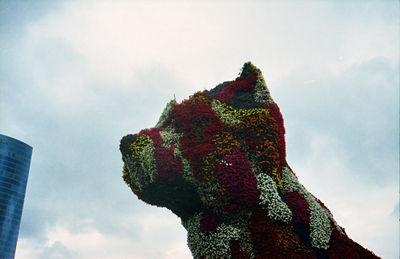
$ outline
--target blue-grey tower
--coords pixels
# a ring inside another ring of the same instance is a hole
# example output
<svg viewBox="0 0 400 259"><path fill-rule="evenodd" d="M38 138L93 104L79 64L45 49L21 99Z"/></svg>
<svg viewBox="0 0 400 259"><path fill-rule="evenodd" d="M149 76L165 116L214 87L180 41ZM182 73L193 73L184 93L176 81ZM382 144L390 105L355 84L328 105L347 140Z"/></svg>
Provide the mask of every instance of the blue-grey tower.
<svg viewBox="0 0 400 259"><path fill-rule="evenodd" d="M0 134L0 259L13 259L15 255L15 251L18 237L20 223L25 195L26 188L32 152L32 147L16 139Z"/></svg>

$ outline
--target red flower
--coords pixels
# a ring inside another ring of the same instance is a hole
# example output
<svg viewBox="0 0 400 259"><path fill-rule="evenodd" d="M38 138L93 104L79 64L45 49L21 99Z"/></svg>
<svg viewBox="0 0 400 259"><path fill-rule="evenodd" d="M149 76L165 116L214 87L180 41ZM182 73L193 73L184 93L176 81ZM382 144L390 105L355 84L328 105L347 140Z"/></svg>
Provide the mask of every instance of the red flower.
<svg viewBox="0 0 400 259"><path fill-rule="evenodd" d="M257 206L260 193L256 186L257 181L252 171L250 163L246 158L246 154L237 148L234 155L230 155L223 158L217 166L216 172L219 177L219 181L223 186L227 186L230 196L230 204L224 208L229 213L230 213L236 210L249 210L253 209Z"/></svg>
<svg viewBox="0 0 400 259"><path fill-rule="evenodd" d="M241 79L239 78L234 81L225 87L222 91L218 93L215 99L227 104L235 97L238 92L243 92L248 91L252 89L254 89L256 83L257 77L257 75L252 73L248 75L245 79Z"/></svg>
<svg viewBox="0 0 400 259"><path fill-rule="evenodd" d="M200 231L207 234L211 233L215 233L217 229L222 223L222 222L218 216L216 215L211 211L204 208L203 209L203 214L200 223Z"/></svg>

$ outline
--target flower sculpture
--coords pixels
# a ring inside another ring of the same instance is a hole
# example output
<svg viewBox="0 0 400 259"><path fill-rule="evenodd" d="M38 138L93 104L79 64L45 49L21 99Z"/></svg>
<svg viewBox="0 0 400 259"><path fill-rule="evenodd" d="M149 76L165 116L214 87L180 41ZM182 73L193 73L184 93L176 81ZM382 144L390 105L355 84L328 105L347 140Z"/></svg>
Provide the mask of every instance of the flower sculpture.
<svg viewBox="0 0 400 259"><path fill-rule="evenodd" d="M155 127L150 129L145 129L134 135L127 135L121 141L120 148L124 162L123 179L137 196L146 203L167 208L181 218L182 224L188 232L188 245L194 258L378 258L372 252L364 248L349 238L343 229L337 224L329 210L300 183L286 161L283 118L277 105L271 97L260 70L249 62L244 65L237 80L225 82L208 91L198 92L179 104L174 100L168 103Z"/></svg>

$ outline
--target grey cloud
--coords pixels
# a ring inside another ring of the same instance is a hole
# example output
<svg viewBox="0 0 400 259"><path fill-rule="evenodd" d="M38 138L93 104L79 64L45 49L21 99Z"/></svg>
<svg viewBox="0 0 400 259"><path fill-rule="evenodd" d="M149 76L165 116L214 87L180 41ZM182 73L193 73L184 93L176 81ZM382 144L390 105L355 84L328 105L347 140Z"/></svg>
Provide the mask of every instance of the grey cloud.
<svg viewBox="0 0 400 259"><path fill-rule="evenodd" d="M399 219L399 214L400 210L399 206L399 202L398 201L392 212L392 216L396 218L397 219Z"/></svg>
<svg viewBox="0 0 400 259"><path fill-rule="evenodd" d="M338 74L326 73L312 69L299 69L288 76L270 84L271 94L280 107L285 120L288 162L301 179L306 179L302 183L328 206L335 217L350 220L343 226L352 231L355 240L384 258L395 258L398 254L398 250L394 249L398 232L398 216L392 213L394 199L398 199L398 104L398 62L378 57L351 66ZM353 229L358 221L370 231ZM380 206L380 219L372 213L376 206ZM355 213L353 217L347 217L348 213ZM379 202L376 197L382 197Z"/></svg>
<svg viewBox="0 0 400 259"><path fill-rule="evenodd" d="M72 259L77 258L78 254L76 252L72 251L65 247L62 243L57 241L49 247L45 247L41 253L40 254L40 258L51 259Z"/></svg>
<svg viewBox="0 0 400 259"><path fill-rule="evenodd" d="M15 92L8 91L5 106L9 107L16 101L22 105L13 108L12 117L9 110L5 114L10 124L2 125L5 131L9 130L6 125L16 124L27 132L25 141L34 147L34 151L21 227L21 238L27 238L45 243L45 230L57 223L66 224L71 232L78 233L88 227L93 227L108 235L117 236L130 236L133 241L141 237L141 228L136 224L127 225L126 218L146 212L151 213L152 209L137 200L122 180L122 164L119 152L119 141L125 134L138 132L141 128L154 126L165 104L173 95L170 89L182 89L182 83L161 66L154 66L137 72L133 71L132 75L135 79L128 89L102 81L101 75L85 82L91 91L86 92L96 101L81 108L77 107L59 106L49 101L46 92L32 91L36 84L47 83L47 80L28 82L17 78L7 79L18 87L20 95L15 95ZM62 63L63 59L56 59L50 62L43 62L43 70L49 69L53 75L61 78L65 75L64 70L73 66L81 60L65 58L69 62L56 66L51 66L58 61ZM62 247L57 246L45 251L51 259ZM66 57L72 53L60 47L57 56ZM90 224L84 219L91 219ZM83 73L74 76L84 76Z"/></svg>
<svg viewBox="0 0 400 259"><path fill-rule="evenodd" d="M288 149L293 150L294 159L304 159L303 155L310 149L310 139L314 133L321 134L335 140L338 144L338 155L353 169L363 175L370 183L381 184L389 184L396 174L396 163L398 148L398 143L394 141L397 137L398 127L396 123L398 106L397 100L398 90L395 86L398 84L398 78L396 73L398 65L384 58L376 58L352 67L340 74L334 76L330 74L320 75L311 74L301 70L290 78L285 78L275 83L272 92L277 98L285 119L285 123L288 129L287 136Z"/></svg>
<svg viewBox="0 0 400 259"><path fill-rule="evenodd" d="M53 10L57 10L64 1L38 0L39 1L19 0L2 0L0 3L0 30L3 36L5 33L12 34L20 33L25 27L25 25L40 18L48 13Z"/></svg>

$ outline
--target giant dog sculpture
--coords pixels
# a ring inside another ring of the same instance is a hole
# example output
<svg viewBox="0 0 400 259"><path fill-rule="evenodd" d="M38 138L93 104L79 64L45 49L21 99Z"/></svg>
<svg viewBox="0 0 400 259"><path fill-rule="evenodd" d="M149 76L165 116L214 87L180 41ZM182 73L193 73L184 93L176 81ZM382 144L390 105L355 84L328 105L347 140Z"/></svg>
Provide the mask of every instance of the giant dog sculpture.
<svg viewBox="0 0 400 259"><path fill-rule="evenodd" d="M372 252L364 248L349 238L343 229L337 224L329 210L300 183L286 161L285 154L285 131L280 110L271 97L260 70L249 62L244 65L237 80L225 82L208 91L197 92L188 99L179 104L174 100L168 103L155 127L150 129L145 129L134 135L127 135L121 140L120 149L124 163L123 178L138 198L150 204L167 208L181 218L183 226L188 230L188 245L194 258L377 258Z"/></svg>

